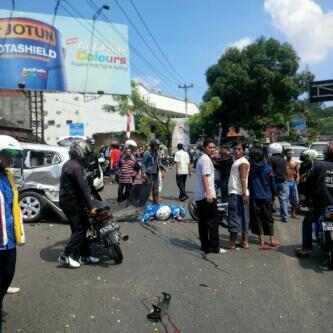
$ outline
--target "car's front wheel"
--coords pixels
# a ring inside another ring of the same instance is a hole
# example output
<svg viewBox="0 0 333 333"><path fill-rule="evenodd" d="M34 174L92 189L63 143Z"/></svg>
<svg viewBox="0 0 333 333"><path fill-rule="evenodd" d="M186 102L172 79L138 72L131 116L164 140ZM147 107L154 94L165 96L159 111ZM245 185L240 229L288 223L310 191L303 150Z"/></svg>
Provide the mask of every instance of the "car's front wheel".
<svg viewBox="0 0 333 333"><path fill-rule="evenodd" d="M34 192L25 192L20 195L19 203L21 210L22 214L23 222L34 222L42 219L45 210L46 204L46 202L43 196L38 193Z"/></svg>

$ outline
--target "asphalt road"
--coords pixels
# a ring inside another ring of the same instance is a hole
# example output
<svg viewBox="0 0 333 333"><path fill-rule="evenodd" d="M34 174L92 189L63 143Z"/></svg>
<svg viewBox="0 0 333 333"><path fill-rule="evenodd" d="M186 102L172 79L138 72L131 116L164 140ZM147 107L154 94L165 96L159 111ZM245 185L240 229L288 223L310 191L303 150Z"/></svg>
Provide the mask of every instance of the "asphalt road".
<svg viewBox="0 0 333 333"><path fill-rule="evenodd" d="M79 269L57 268L56 260L63 249L69 235L69 227L53 218L38 224L26 225L27 245L18 249L17 270L13 284L22 288L21 294L5 296L5 307L9 315L4 332L81 332L148 332L192 333L231 332L332 332L333 322L333 272L327 269L325 256L317 249L311 259L301 260L294 257L294 249L299 246L301 231L301 218L286 224L276 219L276 235L282 244L272 251L260 251L252 236L249 250L230 251L226 254L208 255L208 261L203 260L199 250L199 242L197 236L197 224L189 219L185 222L154 222L147 225L139 223L121 223L122 231L130 234L130 240L122 245L124 260L121 265L113 265L112 260L105 260L98 266L83 266ZM169 312L170 318L165 317L163 324L152 324L146 318L152 303L157 303L162 291L170 293L172 297ZM163 195L166 202L175 202L177 195L174 170L168 173L164 183ZM108 185L103 194L104 197L115 197L116 185ZM222 246L228 237L226 229L220 229ZM193 193L193 177L188 183L189 192Z"/></svg>

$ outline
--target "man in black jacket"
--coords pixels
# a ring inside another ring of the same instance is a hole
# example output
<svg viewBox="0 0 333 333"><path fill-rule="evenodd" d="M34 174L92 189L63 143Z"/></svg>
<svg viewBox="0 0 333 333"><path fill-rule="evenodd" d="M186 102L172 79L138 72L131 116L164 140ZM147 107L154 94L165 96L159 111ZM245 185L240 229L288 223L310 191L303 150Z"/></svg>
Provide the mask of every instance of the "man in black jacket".
<svg viewBox="0 0 333 333"><path fill-rule="evenodd" d="M325 161L316 163L314 167L310 172L305 185L305 194L307 199L311 204L310 210L306 215L303 221L302 228L302 248L296 251L296 255L300 257L309 257L312 250L312 223L317 223L324 209L328 206L333 205L333 144L329 144L324 153Z"/></svg>
<svg viewBox="0 0 333 333"><path fill-rule="evenodd" d="M87 213L87 209L91 216L96 215L96 210L91 199L90 191L84 176L84 166L87 156L91 153L91 149L87 143L83 141L75 141L70 148L69 153L71 158L63 165L60 181L60 188L59 201L60 207L64 212L70 224L72 234L63 254L58 258L58 263L69 267L76 268L80 267L80 260L86 263L97 263L99 259L92 257L86 235L89 226L89 222Z"/></svg>
<svg viewBox="0 0 333 333"><path fill-rule="evenodd" d="M213 160L214 166L220 173L220 179L219 184L221 196L221 202L223 203L228 202L228 183L233 162L233 156L229 151L229 145L224 143L221 147L220 152L220 156Z"/></svg>
<svg viewBox="0 0 333 333"><path fill-rule="evenodd" d="M275 177L275 181L277 190L277 195L279 200L280 206L280 215L283 222L288 222L289 216L288 210L287 191L287 185L285 176L286 172L286 161L281 153L283 149L281 145L276 143L270 144L269 150L272 155L268 160L268 164L272 167Z"/></svg>

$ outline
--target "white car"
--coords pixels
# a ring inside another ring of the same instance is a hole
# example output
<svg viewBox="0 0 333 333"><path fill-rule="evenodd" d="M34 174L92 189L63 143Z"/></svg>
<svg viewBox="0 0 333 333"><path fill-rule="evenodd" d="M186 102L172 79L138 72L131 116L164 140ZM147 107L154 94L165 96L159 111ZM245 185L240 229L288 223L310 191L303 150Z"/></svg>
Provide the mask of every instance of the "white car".
<svg viewBox="0 0 333 333"><path fill-rule="evenodd" d="M313 149L317 151L318 153L318 160L322 160L324 159L323 152L326 149L329 142L325 141L317 141L319 142L314 142L310 145L309 149Z"/></svg>
<svg viewBox="0 0 333 333"><path fill-rule="evenodd" d="M24 222L34 222L42 219L48 208L54 211L62 218L66 220L65 216L59 206L60 177L64 163L69 160L68 148L57 146L53 146L42 144L22 143L23 153L23 157L19 158L15 158L13 171L15 175L17 187L19 192L19 202ZM104 186L103 173L100 167L101 175L99 178L94 178L94 187L98 192L102 190Z"/></svg>

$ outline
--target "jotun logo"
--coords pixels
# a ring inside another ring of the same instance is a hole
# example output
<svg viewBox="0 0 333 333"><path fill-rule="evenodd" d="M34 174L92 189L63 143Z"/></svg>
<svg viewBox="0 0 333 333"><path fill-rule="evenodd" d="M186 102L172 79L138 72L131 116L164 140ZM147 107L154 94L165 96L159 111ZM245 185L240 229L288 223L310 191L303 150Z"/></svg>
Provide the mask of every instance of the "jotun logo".
<svg viewBox="0 0 333 333"><path fill-rule="evenodd" d="M56 45L56 38L54 32L54 28L48 25L41 22L24 18L12 18L10 19L6 18L4 19L0 19L0 38L16 38L34 40L47 43L52 45Z"/></svg>

